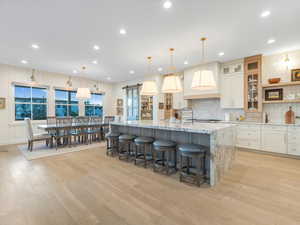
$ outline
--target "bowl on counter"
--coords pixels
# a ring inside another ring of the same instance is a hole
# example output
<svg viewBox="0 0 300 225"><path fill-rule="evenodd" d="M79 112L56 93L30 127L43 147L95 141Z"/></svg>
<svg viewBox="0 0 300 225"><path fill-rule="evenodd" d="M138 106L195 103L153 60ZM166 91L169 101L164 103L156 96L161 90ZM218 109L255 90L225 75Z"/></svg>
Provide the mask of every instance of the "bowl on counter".
<svg viewBox="0 0 300 225"><path fill-rule="evenodd" d="M271 78L269 79L268 80L269 84L276 84L280 82L281 80L281 78Z"/></svg>

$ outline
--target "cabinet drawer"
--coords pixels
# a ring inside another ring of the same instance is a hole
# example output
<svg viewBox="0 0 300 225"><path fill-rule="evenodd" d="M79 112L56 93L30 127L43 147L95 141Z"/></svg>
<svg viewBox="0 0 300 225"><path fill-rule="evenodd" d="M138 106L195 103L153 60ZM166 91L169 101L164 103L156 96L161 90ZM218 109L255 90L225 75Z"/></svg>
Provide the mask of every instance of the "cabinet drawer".
<svg viewBox="0 0 300 225"><path fill-rule="evenodd" d="M293 155L295 155L300 156L300 145L298 144L289 144L288 147L288 154Z"/></svg>
<svg viewBox="0 0 300 225"><path fill-rule="evenodd" d="M287 132L287 127L285 126L276 126L268 125L264 125L262 128L262 132Z"/></svg>

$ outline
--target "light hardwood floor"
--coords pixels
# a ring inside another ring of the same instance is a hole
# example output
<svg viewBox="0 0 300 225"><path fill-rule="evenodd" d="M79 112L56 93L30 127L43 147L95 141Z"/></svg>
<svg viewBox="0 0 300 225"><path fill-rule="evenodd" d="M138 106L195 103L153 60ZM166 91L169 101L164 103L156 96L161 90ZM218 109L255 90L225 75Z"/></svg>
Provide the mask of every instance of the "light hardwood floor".
<svg viewBox="0 0 300 225"><path fill-rule="evenodd" d="M0 150L9 150L9 152L0 152L0 225L104 225L146 225L150 224L161 225L300 225L300 160L275 157L246 152L238 152L235 166L217 187L211 188L204 186L199 188L180 183L175 177L168 177L154 173L149 169L138 168L132 164L121 162L115 158L106 157L103 149L94 149L32 161L27 161L14 146L0 146Z"/></svg>

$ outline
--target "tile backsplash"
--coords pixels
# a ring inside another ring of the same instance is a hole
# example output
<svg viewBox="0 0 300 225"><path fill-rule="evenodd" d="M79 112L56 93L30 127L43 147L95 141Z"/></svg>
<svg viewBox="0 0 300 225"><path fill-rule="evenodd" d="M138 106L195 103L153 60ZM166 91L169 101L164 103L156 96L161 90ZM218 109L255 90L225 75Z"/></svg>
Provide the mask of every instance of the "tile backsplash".
<svg viewBox="0 0 300 225"><path fill-rule="evenodd" d="M233 120L237 119L241 115L245 115L243 109L222 109L220 105L220 99L199 100L192 100L192 106L195 119L216 119L225 120L225 113L230 113ZM268 113L270 123L285 123L285 114L288 110L291 105L294 112L296 116L300 116L300 103L292 103L290 104L265 104L263 109L264 112ZM296 123L300 123L300 119L296 119Z"/></svg>
<svg viewBox="0 0 300 225"><path fill-rule="evenodd" d="M222 109L220 105L220 100L218 99L207 99L207 100L200 99L198 100L192 100L192 105L194 117L196 119L217 119L224 120L225 118L225 113L231 113L232 117L232 118L236 118L240 116L240 115L244 115L244 111L241 109Z"/></svg>

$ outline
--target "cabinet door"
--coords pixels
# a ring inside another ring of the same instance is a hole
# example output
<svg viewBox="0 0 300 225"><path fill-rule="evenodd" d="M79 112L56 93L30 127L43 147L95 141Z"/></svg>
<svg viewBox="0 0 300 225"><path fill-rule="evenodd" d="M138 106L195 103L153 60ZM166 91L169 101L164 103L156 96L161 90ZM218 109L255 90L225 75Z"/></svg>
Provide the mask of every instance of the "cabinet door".
<svg viewBox="0 0 300 225"><path fill-rule="evenodd" d="M221 86L221 107L224 108L232 108L233 103L232 94L231 88L232 76L227 75L223 75Z"/></svg>
<svg viewBox="0 0 300 225"><path fill-rule="evenodd" d="M281 129L283 130L278 130L278 128L272 129L274 128L263 128L262 131L262 150L271 152L280 153L286 154L287 152L287 133L285 128Z"/></svg>
<svg viewBox="0 0 300 225"><path fill-rule="evenodd" d="M300 141L299 137L300 133L300 128L298 127L289 127L288 132L288 154L293 155L295 155L300 156Z"/></svg>
<svg viewBox="0 0 300 225"><path fill-rule="evenodd" d="M243 108L244 106L244 85L243 74L242 73L234 75L232 79L231 80L231 93L233 105L231 106L234 108Z"/></svg>

